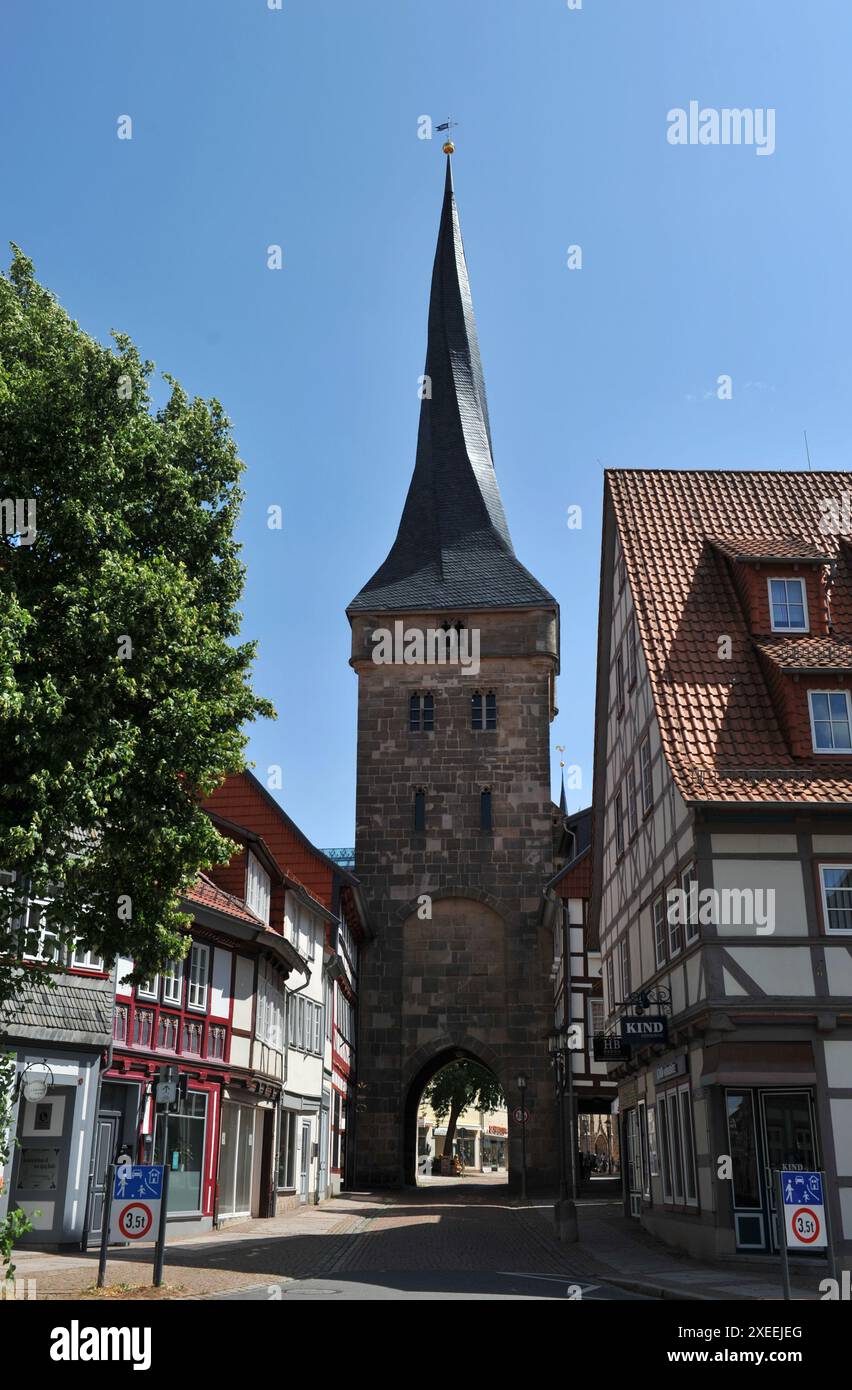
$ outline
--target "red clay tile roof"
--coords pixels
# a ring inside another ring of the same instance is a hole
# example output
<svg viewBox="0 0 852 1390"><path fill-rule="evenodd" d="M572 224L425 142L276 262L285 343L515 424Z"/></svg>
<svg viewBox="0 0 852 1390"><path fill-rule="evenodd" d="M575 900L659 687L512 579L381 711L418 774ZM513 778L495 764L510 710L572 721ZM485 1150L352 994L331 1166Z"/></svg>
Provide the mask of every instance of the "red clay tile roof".
<svg viewBox="0 0 852 1390"><path fill-rule="evenodd" d="M832 552L827 549L824 538L818 545L799 536L774 536L765 534L756 536L718 537L707 537L708 541L730 559L748 562L795 561L799 560L816 562L825 561L832 557Z"/></svg>
<svg viewBox="0 0 852 1390"><path fill-rule="evenodd" d="M752 639L755 646L763 656L783 671L798 672L852 672L852 639L834 638L777 636Z"/></svg>
<svg viewBox="0 0 852 1390"><path fill-rule="evenodd" d="M849 473L616 470L606 473L650 679L665 753L680 792L689 801L815 802L852 803L852 761L795 760L789 752L727 564L718 551L717 538L766 537L766 548L774 555L785 538L796 535L820 554L827 552L837 559L836 583L832 591L832 616L839 639L852 639L852 550L819 530L827 498L841 506L844 493L851 491ZM732 637L732 660L720 660L717 641L722 634Z"/></svg>
<svg viewBox="0 0 852 1390"><path fill-rule="evenodd" d="M200 874L196 884L186 895L187 900L220 911L256 926L266 924L241 900L217 886L205 874Z"/></svg>

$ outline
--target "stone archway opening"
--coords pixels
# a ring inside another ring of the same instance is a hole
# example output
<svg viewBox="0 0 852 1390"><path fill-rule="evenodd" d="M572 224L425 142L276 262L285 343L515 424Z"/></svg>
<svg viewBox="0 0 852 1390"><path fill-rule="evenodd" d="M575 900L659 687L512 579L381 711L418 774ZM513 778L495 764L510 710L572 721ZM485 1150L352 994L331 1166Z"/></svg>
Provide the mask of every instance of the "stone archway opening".
<svg viewBox="0 0 852 1390"><path fill-rule="evenodd" d="M493 1068L473 1051L464 1047L445 1047L424 1063L412 1080L407 1091L404 1116L404 1153L405 1183L424 1187L443 1180L485 1181L499 1185L509 1182L509 1124L503 1085Z"/></svg>

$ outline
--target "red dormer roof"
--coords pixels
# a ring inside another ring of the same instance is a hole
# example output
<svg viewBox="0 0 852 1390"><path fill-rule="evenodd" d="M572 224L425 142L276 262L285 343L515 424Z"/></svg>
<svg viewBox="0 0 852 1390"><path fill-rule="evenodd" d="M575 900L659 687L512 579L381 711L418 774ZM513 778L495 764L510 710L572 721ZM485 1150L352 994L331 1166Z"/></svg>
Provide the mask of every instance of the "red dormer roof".
<svg viewBox="0 0 852 1390"><path fill-rule="evenodd" d="M194 886L186 895L188 901L211 908L250 923L255 926L267 926L241 899L217 886L212 880L202 873Z"/></svg>
<svg viewBox="0 0 852 1390"><path fill-rule="evenodd" d="M852 642L852 551L824 529L827 515L849 515L850 474L692 471L618 470L606 473L606 485L622 547L665 753L680 792L689 801L815 802L852 803L852 758L796 757L764 662L777 663L779 651L796 649L799 670L835 671L824 663L828 650L823 639L759 637L760 650L751 630L734 571L741 565L782 566L832 564L831 613L835 646ZM730 660L720 659L720 638L731 638ZM779 676L793 688L793 675Z"/></svg>

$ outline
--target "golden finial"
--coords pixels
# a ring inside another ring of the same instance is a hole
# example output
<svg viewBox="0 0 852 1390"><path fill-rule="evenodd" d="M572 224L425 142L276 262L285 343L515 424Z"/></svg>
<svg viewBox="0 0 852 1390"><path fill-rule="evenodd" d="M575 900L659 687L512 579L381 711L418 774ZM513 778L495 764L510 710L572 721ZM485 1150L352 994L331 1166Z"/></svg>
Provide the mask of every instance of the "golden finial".
<svg viewBox="0 0 852 1390"><path fill-rule="evenodd" d="M565 750L565 745L555 745L556 751L560 752L560 754L564 754ZM564 768L565 764L564 759L560 757L560 767Z"/></svg>
<svg viewBox="0 0 852 1390"><path fill-rule="evenodd" d="M436 130L440 132L447 132L446 140L442 147L444 153L451 156L455 151L455 146L450 134L451 129L455 127L458 123L453 121L448 117L447 121L437 126Z"/></svg>

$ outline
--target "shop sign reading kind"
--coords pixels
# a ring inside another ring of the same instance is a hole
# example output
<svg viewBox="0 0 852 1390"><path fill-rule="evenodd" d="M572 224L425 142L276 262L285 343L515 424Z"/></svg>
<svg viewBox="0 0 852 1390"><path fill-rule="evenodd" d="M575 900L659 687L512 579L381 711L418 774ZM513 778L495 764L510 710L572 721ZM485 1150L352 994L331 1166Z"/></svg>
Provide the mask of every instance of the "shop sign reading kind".
<svg viewBox="0 0 852 1390"><path fill-rule="evenodd" d="M666 1043L668 1039L668 1018L663 1015L645 1015L647 1016L623 1017L620 1022L620 1031L622 1042L626 1044L657 1043Z"/></svg>

